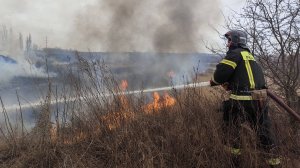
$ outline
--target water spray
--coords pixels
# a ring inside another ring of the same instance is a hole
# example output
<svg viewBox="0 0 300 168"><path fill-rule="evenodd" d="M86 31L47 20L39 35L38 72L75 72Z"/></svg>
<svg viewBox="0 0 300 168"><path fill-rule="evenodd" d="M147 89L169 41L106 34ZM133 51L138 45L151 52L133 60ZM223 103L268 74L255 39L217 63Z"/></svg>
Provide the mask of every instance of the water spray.
<svg viewBox="0 0 300 168"><path fill-rule="evenodd" d="M206 87L210 86L210 82L201 82L197 83L194 83L178 85L166 87L153 88L149 89L141 90L128 91L113 93L108 93L102 96L107 97L115 95L125 95L138 94L155 92L162 91L179 90L187 88L193 88ZM297 113L287 105L275 94L269 90L267 90L267 95L273 100L281 107L285 110L296 119L300 122L300 117L298 113ZM19 107L26 108L30 108L35 107L41 105L42 100L39 100L31 103L21 104L15 104L4 108L8 111L11 111L17 109L21 108ZM51 105L59 103L67 102L71 102L77 100L83 100L84 98L91 97L92 99L92 96L82 96L80 97L72 97L68 99L64 99L64 98L52 100L50 102Z"/></svg>
<svg viewBox="0 0 300 168"><path fill-rule="evenodd" d="M180 90L186 88L192 88L201 87L210 86L210 83L208 82L202 82L198 83L194 83L178 85L166 87L153 88L141 90L128 91L124 91L120 92L103 94L103 95L101 96L106 97L117 95L127 95L138 94L155 92L162 91L176 90ZM5 107L5 110L10 111L18 109L21 107L22 108L32 108L38 106L40 106L43 101L43 99L40 99L33 102L20 104L15 104L8 106ZM67 99L63 98L57 99L56 97L55 99L50 101L50 103L51 105L59 103L70 102L78 100L82 100L85 98L92 98L92 96L84 95L86 96L75 97L71 97Z"/></svg>

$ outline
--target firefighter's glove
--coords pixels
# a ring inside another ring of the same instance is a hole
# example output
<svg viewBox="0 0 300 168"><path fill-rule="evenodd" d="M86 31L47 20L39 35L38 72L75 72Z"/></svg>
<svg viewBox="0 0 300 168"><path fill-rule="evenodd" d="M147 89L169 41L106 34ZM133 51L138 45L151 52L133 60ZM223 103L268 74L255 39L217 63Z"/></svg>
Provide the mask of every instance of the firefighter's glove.
<svg viewBox="0 0 300 168"><path fill-rule="evenodd" d="M229 87L229 83L225 82L227 83L224 83L221 85L226 91L230 90Z"/></svg>
<svg viewBox="0 0 300 168"><path fill-rule="evenodd" d="M210 86L214 86L219 85L212 80L208 81L210 82Z"/></svg>

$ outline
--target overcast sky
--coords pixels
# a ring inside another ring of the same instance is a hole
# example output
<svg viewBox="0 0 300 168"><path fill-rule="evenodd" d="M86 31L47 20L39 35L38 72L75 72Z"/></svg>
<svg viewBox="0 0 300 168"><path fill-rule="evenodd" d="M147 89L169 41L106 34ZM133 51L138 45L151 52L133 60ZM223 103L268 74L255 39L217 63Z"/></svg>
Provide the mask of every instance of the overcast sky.
<svg viewBox="0 0 300 168"><path fill-rule="evenodd" d="M12 28L15 34L21 33L25 36L31 33L33 42L42 48L46 46L46 36L48 39L48 47L55 47L84 50L119 51L177 51L181 52L194 51L204 51L203 44L197 41L212 39L219 40L212 27L216 27L222 31L221 27L223 23L221 13L228 15L231 9L238 10L244 5L246 0L210 0L209 3L205 0L188 0L180 2L169 0L100 0L87 0L83 1L65 0L0 0L0 24Z"/></svg>

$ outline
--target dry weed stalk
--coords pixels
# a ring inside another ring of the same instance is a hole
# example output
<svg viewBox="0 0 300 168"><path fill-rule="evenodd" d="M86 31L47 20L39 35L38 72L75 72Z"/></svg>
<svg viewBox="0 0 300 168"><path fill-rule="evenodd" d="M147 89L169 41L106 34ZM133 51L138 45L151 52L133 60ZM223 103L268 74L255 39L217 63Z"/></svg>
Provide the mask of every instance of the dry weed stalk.
<svg viewBox="0 0 300 168"><path fill-rule="evenodd" d="M40 117L35 127L27 138L31 143L28 147L21 150L17 156L4 158L8 154L3 151L13 150L9 147L16 147L19 142L15 142L9 146L2 145L3 150L0 156L0 164L6 167L233 167L233 158L224 148L224 134L222 130L222 113L220 113L219 104L223 98L219 88L210 88L202 89L192 88L181 90L173 90L169 95L172 99L170 107L163 103L159 105L159 101L153 101L150 106L145 95L132 95L116 94L124 90L102 62L96 62L90 63L81 58L79 71L69 76L71 82L70 93L65 92L60 95L58 91L53 92L53 87L49 87L48 96L41 106ZM298 157L297 152L295 137L288 128L288 117L284 113L274 112L272 118L275 124L274 128L281 146L279 150L291 159ZM242 138L243 150L241 167L263 167L265 163L262 156L262 151L257 147L256 139L249 130L244 129ZM12 128L7 121L6 129L0 128L8 143L15 138ZM50 101L52 96L57 100L62 97L66 100L53 106ZM288 167L292 164L286 160L283 164ZM78 98L71 100L74 95ZM152 111L146 110L151 106Z"/></svg>

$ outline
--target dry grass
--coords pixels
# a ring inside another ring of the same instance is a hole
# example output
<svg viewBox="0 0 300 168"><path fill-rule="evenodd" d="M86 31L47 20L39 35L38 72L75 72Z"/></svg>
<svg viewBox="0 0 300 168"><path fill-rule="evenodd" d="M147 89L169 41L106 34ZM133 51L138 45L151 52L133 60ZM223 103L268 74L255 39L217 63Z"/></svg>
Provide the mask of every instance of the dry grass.
<svg viewBox="0 0 300 168"><path fill-rule="evenodd" d="M120 95L115 93L122 91L117 81L113 80L107 69L101 63L90 65L81 59L82 67L79 76L68 78L72 85L72 93L63 95L66 100L75 94L79 98L73 101L66 101L62 104L62 108L50 106L50 97L60 97L49 90L49 94L42 105L36 126L28 134L5 126L1 127L0 162L0 167L13 167L17 168L26 167L38 168L43 167L68 167L72 168L95 167L206 167L220 168L235 167L234 163L235 159L224 147L223 141L224 137L222 130L222 114L219 110L221 102L224 99L221 88L195 88L173 91L169 94L177 101L172 105L162 104L157 108L149 109L149 104L154 102L147 100L147 95ZM280 145L279 150L283 158L283 167L297 167L296 161L299 157L299 138L297 134L293 133L289 127L287 114L280 111L274 106L271 113L275 133ZM245 128L243 132L243 152L240 158L240 167L266 167L263 151L257 146L255 134ZM53 110L56 117L54 121L50 120ZM111 95L104 95L109 91ZM158 100L163 102L166 100Z"/></svg>

